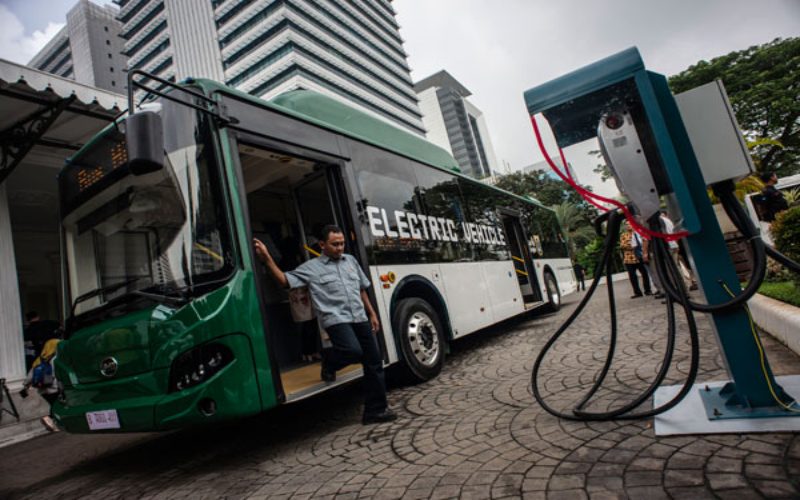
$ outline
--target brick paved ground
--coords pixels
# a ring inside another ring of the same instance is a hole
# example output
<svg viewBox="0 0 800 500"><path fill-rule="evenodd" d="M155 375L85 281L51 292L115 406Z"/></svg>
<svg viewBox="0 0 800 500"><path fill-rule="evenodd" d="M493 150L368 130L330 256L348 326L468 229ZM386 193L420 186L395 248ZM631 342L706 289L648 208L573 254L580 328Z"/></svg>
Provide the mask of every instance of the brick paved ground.
<svg viewBox="0 0 800 500"><path fill-rule="evenodd" d="M514 322L457 344L441 376L427 384L393 389L389 398L401 417L396 423L361 427L358 386L352 386L309 401L223 427L170 434L119 437L54 435L0 450L0 495L40 497L252 498L366 497L389 498L646 498L800 498L800 434L778 433L655 438L651 420L592 424L560 421L543 412L529 395L529 376L535 353L577 303L574 295L560 313ZM621 328L619 357L594 409L613 407L644 387L658 368L666 323L660 304L650 298L629 300L626 282L619 287ZM578 398L603 360L608 318L603 297L598 298L555 349L544 370L542 384L549 401L563 409ZM700 320L703 344L700 380L719 380L725 377L707 322ZM800 359L768 338L764 340L776 375L800 373ZM684 334L669 380L676 384L689 365Z"/></svg>

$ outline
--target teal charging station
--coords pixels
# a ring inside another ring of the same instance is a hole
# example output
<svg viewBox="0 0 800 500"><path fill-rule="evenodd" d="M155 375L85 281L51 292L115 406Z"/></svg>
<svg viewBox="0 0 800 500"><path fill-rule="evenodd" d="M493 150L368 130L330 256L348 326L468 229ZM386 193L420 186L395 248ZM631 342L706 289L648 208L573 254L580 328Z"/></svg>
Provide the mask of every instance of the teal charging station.
<svg viewBox="0 0 800 500"><path fill-rule="evenodd" d="M666 204L669 215L678 228L688 232L685 241L699 287L708 305L723 304L742 291L721 230L707 193L707 184L677 104L664 75L647 71L637 49L631 48L526 91L524 97L530 115L542 114L548 121L559 147L564 148L598 137L606 119L606 129L621 126L607 118L615 113L634 127L638 140L623 170L609 164L643 224L655 214L651 206ZM800 416L800 411L788 409L794 401L776 382L745 305L709 313L730 380L723 388L709 389L702 384L697 385L709 419L748 418L782 416ZM623 137L612 138L603 149L632 145L623 143ZM741 172L734 172L729 179L741 177Z"/></svg>

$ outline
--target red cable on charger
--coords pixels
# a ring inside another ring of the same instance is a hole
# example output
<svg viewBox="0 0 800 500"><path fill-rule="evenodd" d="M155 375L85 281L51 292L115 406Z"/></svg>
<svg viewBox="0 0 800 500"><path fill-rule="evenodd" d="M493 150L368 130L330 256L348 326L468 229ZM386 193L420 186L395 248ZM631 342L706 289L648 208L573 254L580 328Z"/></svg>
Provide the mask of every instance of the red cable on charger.
<svg viewBox="0 0 800 500"><path fill-rule="evenodd" d="M662 239L668 242L675 241L685 237L690 233L683 231L671 234L653 231L641 225L635 218L626 205L616 200L604 197L586 189L576 183L572 178L562 148L558 148L562 162L569 175L565 175L552 160L545 147L534 115L531 115L531 120L539 148L550 168L565 182L578 192L584 200L601 210L606 211L610 210L609 208L599 204L595 200L610 204L620 209L624 214L627 220L637 233L648 239L653 238L657 238Z"/></svg>

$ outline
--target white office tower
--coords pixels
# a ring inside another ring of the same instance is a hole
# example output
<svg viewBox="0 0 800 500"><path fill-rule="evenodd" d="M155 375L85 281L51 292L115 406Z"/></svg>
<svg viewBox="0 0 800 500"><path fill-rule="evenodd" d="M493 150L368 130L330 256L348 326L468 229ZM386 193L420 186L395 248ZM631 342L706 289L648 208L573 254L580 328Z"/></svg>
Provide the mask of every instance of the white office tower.
<svg viewBox="0 0 800 500"><path fill-rule="evenodd" d="M536 163L523 167L521 172L526 173L542 172L545 175L555 180L563 180L552 168L549 161L543 160ZM582 183L582 182L571 163L567 161L567 170L565 170L561 158L554 156L549 160L556 165L562 173L569 176L578 183Z"/></svg>
<svg viewBox="0 0 800 500"><path fill-rule="evenodd" d="M463 173L479 179L485 178L498 169L486 123L482 112L467 99L472 93L447 72L443 70L418 82L414 86L423 116L423 123L427 131L427 139L452 153Z"/></svg>
<svg viewBox="0 0 800 500"><path fill-rule="evenodd" d="M29 61L28 66L60 76L73 79L80 83L124 94L127 87L126 59L122 53L123 45L119 35L122 24L115 19L119 9L112 5L99 6L87 0L81 0L67 13L66 24L46 46Z"/></svg>
<svg viewBox="0 0 800 500"><path fill-rule="evenodd" d="M245 92L267 99L289 90L310 89L332 96L414 132L425 134L394 12L389 0L117 0L130 69L141 69L167 80L178 81L188 77L204 77L220 81Z"/></svg>

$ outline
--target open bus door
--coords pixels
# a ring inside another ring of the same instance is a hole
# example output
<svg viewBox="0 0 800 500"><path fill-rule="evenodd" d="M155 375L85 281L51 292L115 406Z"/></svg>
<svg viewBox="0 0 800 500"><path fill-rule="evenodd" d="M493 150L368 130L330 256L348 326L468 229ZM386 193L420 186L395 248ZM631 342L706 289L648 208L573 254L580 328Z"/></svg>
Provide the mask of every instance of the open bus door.
<svg viewBox="0 0 800 500"><path fill-rule="evenodd" d="M358 259L360 254L354 246L358 243L350 237L353 233L347 205L341 201L344 195L340 166L335 160L329 161L269 150L247 143L239 146L244 182L246 187L251 234L264 242L278 266L284 271L290 271L309 259L316 258L321 250L318 240L324 225L335 224L342 228L347 238L346 251ZM329 385L320 379L320 360L307 358L320 353L325 344L326 335L319 327L315 317L304 321L292 315L288 291L277 286L271 276L263 275L260 280L260 295L263 303L268 346L277 369L273 369L273 376L278 377L286 401L301 399L321 391ZM352 365L338 372L337 383L347 381L360 375L360 365Z"/></svg>
<svg viewBox="0 0 800 500"><path fill-rule="evenodd" d="M524 304L528 306L542 301L541 293L538 284L529 248L518 215L505 211L501 215L504 230L513 262Z"/></svg>

